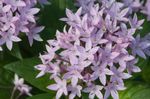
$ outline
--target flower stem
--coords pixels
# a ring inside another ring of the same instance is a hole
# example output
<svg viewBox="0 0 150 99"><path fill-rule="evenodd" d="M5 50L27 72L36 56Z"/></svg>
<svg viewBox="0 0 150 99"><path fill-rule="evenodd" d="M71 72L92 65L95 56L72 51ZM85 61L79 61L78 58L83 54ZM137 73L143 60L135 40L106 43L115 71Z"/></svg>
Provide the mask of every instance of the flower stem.
<svg viewBox="0 0 150 99"><path fill-rule="evenodd" d="M11 95L10 99L13 99L14 98L15 90L16 92L16 87L14 87L12 92Z"/></svg>
<svg viewBox="0 0 150 99"><path fill-rule="evenodd" d="M17 99L19 99L22 94L21 92L16 98Z"/></svg>

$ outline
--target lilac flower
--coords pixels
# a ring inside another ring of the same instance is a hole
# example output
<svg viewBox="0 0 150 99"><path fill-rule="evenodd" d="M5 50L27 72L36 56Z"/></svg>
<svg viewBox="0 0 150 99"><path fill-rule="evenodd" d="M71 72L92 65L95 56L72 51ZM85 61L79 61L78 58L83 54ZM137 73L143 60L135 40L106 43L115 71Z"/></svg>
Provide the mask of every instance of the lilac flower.
<svg viewBox="0 0 150 99"><path fill-rule="evenodd" d="M116 0L100 0L102 1L98 0L101 2L102 2L102 6L106 8L109 8L113 5L112 4L116 2Z"/></svg>
<svg viewBox="0 0 150 99"><path fill-rule="evenodd" d="M121 31L117 32L117 35L121 38L123 39L122 36L123 37L127 37L125 38L124 39L125 40L121 42L131 41L135 39L133 36L134 32L135 34L136 29L133 28L129 29L127 28L126 24L122 23L121 26Z"/></svg>
<svg viewBox="0 0 150 99"><path fill-rule="evenodd" d="M93 73L94 76L93 77L96 77L94 79L96 79L99 78L100 81L101 81L101 83L104 85L106 84L106 79L108 79L106 78L106 75L113 75L113 72L107 68L106 68L106 64L103 65L102 66L96 66L96 67L93 67L93 71L95 72ZM104 66L105 65L105 66Z"/></svg>
<svg viewBox="0 0 150 99"><path fill-rule="evenodd" d="M130 74L126 73L125 73L121 71L115 67L112 67L111 69L114 74L115 75L112 75L110 79L113 81L115 81L121 85L124 85L123 80L124 79L128 79L132 76Z"/></svg>
<svg viewBox="0 0 150 99"><path fill-rule="evenodd" d="M41 71L36 77L36 78L41 77L48 71L48 66L44 65L40 64L42 65L38 65L35 67L36 69Z"/></svg>
<svg viewBox="0 0 150 99"><path fill-rule="evenodd" d="M92 85L93 78L91 74L89 73L88 73L84 75L83 80L87 85L88 86Z"/></svg>
<svg viewBox="0 0 150 99"><path fill-rule="evenodd" d="M150 56L150 47L146 48L148 49L144 49L145 54L149 56Z"/></svg>
<svg viewBox="0 0 150 99"><path fill-rule="evenodd" d="M11 5L13 10L16 11L18 7L25 7L26 5L27 4L23 1L19 0L20 1L16 0L10 0L12 1L8 0L4 0L3 3L5 3Z"/></svg>
<svg viewBox="0 0 150 99"><path fill-rule="evenodd" d="M1 11L5 12L9 12L11 8L11 5L7 5L3 6L2 5L1 3Z"/></svg>
<svg viewBox="0 0 150 99"><path fill-rule="evenodd" d="M107 15L105 19L106 27L108 28L111 33L112 33L118 30L119 28L117 25L117 20L111 21L111 19L110 15Z"/></svg>
<svg viewBox="0 0 150 99"><path fill-rule="evenodd" d="M31 4L29 5L33 6L38 3L43 7L45 5L49 5L51 3L47 0L25 0L27 4Z"/></svg>
<svg viewBox="0 0 150 99"><path fill-rule="evenodd" d="M89 43L87 39L86 46L85 44L86 48L84 48L80 46L78 46L78 49L81 56L83 60L87 59L91 61L95 58L94 57L93 55L98 51L98 47L92 48L91 47L89 44L90 44L90 41ZM89 49L90 49L90 50L89 51Z"/></svg>
<svg viewBox="0 0 150 99"><path fill-rule="evenodd" d="M78 10L74 15L71 10L67 9L66 10L66 14L68 18L62 18L59 20L65 21L69 22L67 23L71 25L76 25L73 23L80 23L81 21L80 17L82 9L82 8L79 9Z"/></svg>
<svg viewBox="0 0 150 99"><path fill-rule="evenodd" d="M10 30L7 32L3 32L0 34L1 36L0 41L0 45L3 45L5 42L7 47L10 51L12 49L13 43L14 42L18 42L22 40L18 37L12 34L14 33Z"/></svg>
<svg viewBox="0 0 150 99"><path fill-rule="evenodd" d="M145 5L142 11L141 12L147 15L147 19L149 22L150 18L150 9L149 4L150 6L150 0L147 0Z"/></svg>
<svg viewBox="0 0 150 99"><path fill-rule="evenodd" d="M77 0L77 1L76 5L83 8L83 13L85 13L95 4L93 3L97 0L83 0L85 1L81 0Z"/></svg>
<svg viewBox="0 0 150 99"><path fill-rule="evenodd" d="M139 21L138 22L138 18L136 14L135 13L133 19L130 19L130 22L129 20L131 28L133 28L142 29L141 25L144 23L144 19Z"/></svg>
<svg viewBox="0 0 150 99"><path fill-rule="evenodd" d="M69 96L69 99L74 99L76 95L79 97L81 97L81 93L82 87L79 85L75 86L77 87L69 86L68 87L68 91L70 91L71 92Z"/></svg>
<svg viewBox="0 0 150 99"><path fill-rule="evenodd" d="M110 83L105 87L106 93L105 91L104 99L108 99L108 98L110 95L110 93L113 98L114 99L119 99L118 90L122 90L127 89L125 87L121 85L117 85L117 83L113 82L111 83Z"/></svg>
<svg viewBox="0 0 150 99"><path fill-rule="evenodd" d="M96 85L92 85L88 87L83 90L84 92L89 93L89 99L94 99L95 95L96 97L97 95L98 99L103 99L103 94L102 96L101 90L104 88L102 86Z"/></svg>
<svg viewBox="0 0 150 99"><path fill-rule="evenodd" d="M122 1L124 4L124 6L129 8L129 14L132 14L133 12L137 12L138 10L142 8L142 4L145 2L138 0L122 0Z"/></svg>
<svg viewBox="0 0 150 99"><path fill-rule="evenodd" d="M131 46L133 55L137 55L145 59L146 59L146 54L145 56L144 50L148 48L149 46L150 48L150 42L147 40L142 40L140 37L140 35L137 35L135 40L133 41L132 42Z"/></svg>
<svg viewBox="0 0 150 99"><path fill-rule="evenodd" d="M76 86L78 82L78 79L82 79L83 78L79 70L77 69L80 67L74 66L70 67L72 68L68 68L68 70L69 72L65 74L63 78L66 79L71 79L71 82L72 86Z"/></svg>
<svg viewBox="0 0 150 99"><path fill-rule="evenodd" d="M135 58L134 56L130 55L124 55L119 57L118 56L119 59L118 60L119 66L120 64L119 71L124 71L126 68L127 62L133 61Z"/></svg>
<svg viewBox="0 0 150 99"><path fill-rule="evenodd" d="M100 49L99 52L101 55L100 57L102 58L99 60L103 62L100 64L104 65L105 68L105 64L107 67L107 65L112 66L113 65L113 61L120 55L120 53L115 51L112 51L112 43L107 43L104 49ZM101 54L101 52L102 52L102 53ZM106 65L106 63L107 63L107 64Z"/></svg>
<svg viewBox="0 0 150 99"><path fill-rule="evenodd" d="M29 40L30 46L32 46L33 42L33 40L39 41L43 41L39 34L37 33L39 33L45 28L43 26L39 27L32 26L28 29L31 30L25 35L27 35Z"/></svg>
<svg viewBox="0 0 150 99"><path fill-rule="evenodd" d="M16 74L15 73L14 79L14 83L16 87L22 85L24 83L24 79L22 78L19 79L18 75Z"/></svg>
<svg viewBox="0 0 150 99"><path fill-rule="evenodd" d="M136 60L133 60L127 63L127 70L129 74L132 74L134 72L140 72L141 70L138 66L134 65L138 62L138 59L134 59Z"/></svg>
<svg viewBox="0 0 150 99"><path fill-rule="evenodd" d="M35 23L35 14L36 14L41 10L38 8L30 8L30 6L26 6L25 8L19 9L20 14L22 17L23 18L27 19L25 20L27 21Z"/></svg>
<svg viewBox="0 0 150 99"><path fill-rule="evenodd" d="M1 26L1 31L6 31L11 28L14 29L15 29L15 23L19 18L17 16L13 16L13 13L11 12L7 12L7 14L2 17L1 18L1 22L3 22L4 23L2 27Z"/></svg>
<svg viewBox="0 0 150 99"><path fill-rule="evenodd" d="M143 37L141 41L143 42L147 42L148 46L150 43L150 33L148 33L144 38ZM150 46L148 47L145 49L144 48L144 53L149 56L150 56Z"/></svg>
<svg viewBox="0 0 150 99"><path fill-rule="evenodd" d="M21 95L24 94L29 95L27 96L32 96L30 92L31 89L33 89L29 86L25 84L24 83L24 79L22 78L19 79L18 75L16 73L15 75L14 82L15 88L13 89L17 90L16 89L20 91Z"/></svg>
<svg viewBox="0 0 150 99"><path fill-rule="evenodd" d="M115 19L121 21L128 21L128 19L124 16L126 16L129 10L130 9L126 8L122 10L121 11L121 7L122 7L120 3L113 3L112 6L109 11L110 16Z"/></svg>
<svg viewBox="0 0 150 99"><path fill-rule="evenodd" d="M103 44L109 42L107 41L109 40L105 39L102 38L104 34L103 32L104 31L100 29L96 34L92 35L92 39L91 39L93 43L93 44L97 45L98 44Z"/></svg>
<svg viewBox="0 0 150 99"><path fill-rule="evenodd" d="M57 90L56 99L58 99L62 96L63 92L66 96L68 94L66 84L67 84L66 80L62 80L59 78L55 78L55 80L57 84L49 85L47 88L51 90Z"/></svg>
<svg viewBox="0 0 150 99"><path fill-rule="evenodd" d="M23 85L23 86L18 88L19 91L23 94L25 94L29 96L33 96L32 95L30 92L30 91L32 88L27 85Z"/></svg>

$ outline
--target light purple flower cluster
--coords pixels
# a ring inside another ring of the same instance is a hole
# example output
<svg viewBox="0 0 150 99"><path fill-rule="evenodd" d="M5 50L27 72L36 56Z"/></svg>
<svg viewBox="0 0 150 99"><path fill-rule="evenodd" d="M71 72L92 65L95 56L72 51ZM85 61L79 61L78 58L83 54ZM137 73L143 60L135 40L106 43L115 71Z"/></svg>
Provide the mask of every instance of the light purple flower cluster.
<svg viewBox="0 0 150 99"><path fill-rule="evenodd" d="M144 0L122 0L123 4L124 2L124 7L128 7L129 9L129 14L133 14L131 13L136 12L138 11L146 15L147 16L147 20L150 21L150 5L149 7L150 3L150 0L145 0L145 4L144 1ZM115 0L111 0L109 1L113 1Z"/></svg>
<svg viewBox="0 0 150 99"><path fill-rule="evenodd" d="M31 46L33 43L33 39L38 41L42 41L38 33L42 31L44 28L43 26L37 27L36 24L36 19L35 14L37 14L40 10L39 8L35 8L36 0L0 0L0 46L6 44L7 48L10 50L12 49L13 43L13 42L17 42L21 41L20 36L19 38L20 33L26 33L24 34L28 36L28 38Z"/></svg>
<svg viewBox="0 0 150 99"><path fill-rule="evenodd" d="M150 35L149 34L147 35L143 38L140 37L140 35L137 35L135 39L134 41L133 39L131 46L130 46L132 50L132 54L135 55L137 55L145 59L146 59L146 55L149 56L150 56L150 48L149 50L150 46Z"/></svg>
<svg viewBox="0 0 150 99"><path fill-rule="evenodd" d="M64 31L62 32L56 31L56 39L49 40L46 46L47 52L39 56L41 57L42 63L34 67L41 72L37 76L37 78L43 76L47 73L50 74L50 80L54 79L53 80L57 83L47 86L48 89L57 91L56 95L56 99L59 99L63 94L67 96L68 95L70 99L74 99L76 96L81 97L81 92L89 93L89 98L93 99L96 97L99 99L107 99L111 95L115 99L119 99L118 90L124 90L125 88L124 83L124 79L127 79L131 77L133 72L140 72L140 68L135 65L138 61L136 54L144 58L145 57L140 50L142 47L142 50L149 47L150 45L148 42L144 42L141 44L139 44L139 51L136 50L137 48L133 42L137 43L139 36L136 38L133 36L136 30L142 29L141 25L143 24L144 20L138 21L136 13L132 19L129 15L130 8L125 8L124 4L120 2L116 2L115 0L102 0L97 4L95 4L95 0L85 0L82 3L82 0L78 0L81 6L74 14L70 9L66 9L67 18L60 18L64 21L69 25L64 27ZM131 49L132 53L129 52Z"/></svg>
<svg viewBox="0 0 150 99"><path fill-rule="evenodd" d="M146 0L146 2L144 6L142 11L141 12L147 15L147 20L150 21L150 0Z"/></svg>
<svg viewBox="0 0 150 99"><path fill-rule="evenodd" d="M128 14L132 14L138 11L143 13L143 14L147 15L147 19L149 22L150 18L150 9L149 4L150 6L150 0L146 0L144 4L144 0L121 0L122 4L124 5L121 5L125 8L129 8ZM92 5L96 2L97 2L97 1L101 3L102 2L105 7L107 7L112 6L110 5L116 1L117 0L77 0L77 1L76 5L80 7L81 5L83 9L83 13L84 11L87 12Z"/></svg>
<svg viewBox="0 0 150 99"><path fill-rule="evenodd" d="M142 6L143 8L144 1L142 0L143 1L139 0L122 0L122 1L124 4L124 6L129 8L129 14L133 14L131 13L136 12L140 10L141 10Z"/></svg>

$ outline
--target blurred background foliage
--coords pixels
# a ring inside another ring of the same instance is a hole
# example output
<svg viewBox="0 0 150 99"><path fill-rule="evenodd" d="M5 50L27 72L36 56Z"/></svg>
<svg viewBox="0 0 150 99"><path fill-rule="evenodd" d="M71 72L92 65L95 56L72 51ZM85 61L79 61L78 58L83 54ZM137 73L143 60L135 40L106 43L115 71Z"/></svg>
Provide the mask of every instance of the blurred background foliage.
<svg viewBox="0 0 150 99"><path fill-rule="evenodd" d="M55 98L55 92L52 92L46 89L46 86L54 82L49 80L48 79L48 75L44 77L37 79L35 79L37 72L34 68L35 65L40 64L40 61L38 57L39 53L42 53L45 49L45 45L48 39L55 38L55 33L57 29L61 31L62 31L64 26L64 22L59 21L60 18L65 17L65 9L68 8L74 10L76 10L73 0L51 0L51 5L45 5L42 9L41 7L41 11L38 15L39 17L38 24L45 26L45 30L41 32L41 35L44 40L44 42L34 42L34 46L30 47L27 39L24 35L21 35L22 41L22 42L14 44L13 50L12 51L8 51L4 46L4 51L0 53L0 99L10 99L10 96L13 88L13 84L12 82L14 73L18 73L17 74L25 79L26 83L30 84L33 88L31 93L33 94L33 97L30 97L22 96L21 99L51 99ZM120 92L120 99L150 99L150 57L146 60L140 59L139 63L137 64L142 70L142 72L132 75L134 76L130 79L125 81L127 88L125 91ZM145 34L150 32L150 22L145 21L144 25L143 26L143 30L138 32L143 36L145 35ZM82 98L83 99L88 99L87 95L83 93ZM145 18L146 21L146 16L139 14L139 18ZM67 97L62 97L62 99L67 99ZM36 6L40 7L39 5Z"/></svg>

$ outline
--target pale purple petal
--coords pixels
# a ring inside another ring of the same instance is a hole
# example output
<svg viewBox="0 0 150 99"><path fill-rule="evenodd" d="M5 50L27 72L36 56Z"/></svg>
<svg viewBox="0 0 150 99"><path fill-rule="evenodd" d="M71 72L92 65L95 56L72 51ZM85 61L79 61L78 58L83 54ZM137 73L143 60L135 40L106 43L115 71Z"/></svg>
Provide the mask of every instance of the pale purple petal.
<svg viewBox="0 0 150 99"><path fill-rule="evenodd" d="M51 90L58 90L59 88L60 87L56 84L52 84L54 85L49 85L47 88Z"/></svg>

